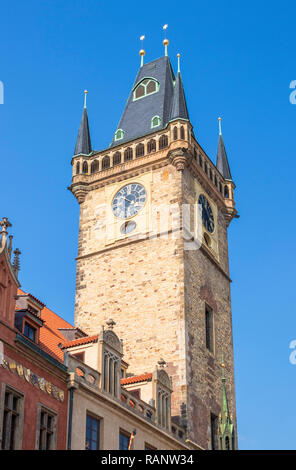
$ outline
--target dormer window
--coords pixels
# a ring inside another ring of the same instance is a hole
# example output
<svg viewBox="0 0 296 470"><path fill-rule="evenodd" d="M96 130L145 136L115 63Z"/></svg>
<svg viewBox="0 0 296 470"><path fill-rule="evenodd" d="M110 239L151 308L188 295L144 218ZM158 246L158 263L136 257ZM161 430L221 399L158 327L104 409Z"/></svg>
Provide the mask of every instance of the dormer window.
<svg viewBox="0 0 296 470"><path fill-rule="evenodd" d="M158 127L161 123L161 118L158 116L154 116L151 120L151 128L153 128Z"/></svg>
<svg viewBox="0 0 296 470"><path fill-rule="evenodd" d="M118 129L115 134L115 141L121 140L124 136L124 131L122 129Z"/></svg>
<svg viewBox="0 0 296 470"><path fill-rule="evenodd" d="M155 93L159 91L159 84L156 80L151 78L148 78L143 80L138 84L134 90L133 97L134 101L138 99L142 98L148 95Z"/></svg>

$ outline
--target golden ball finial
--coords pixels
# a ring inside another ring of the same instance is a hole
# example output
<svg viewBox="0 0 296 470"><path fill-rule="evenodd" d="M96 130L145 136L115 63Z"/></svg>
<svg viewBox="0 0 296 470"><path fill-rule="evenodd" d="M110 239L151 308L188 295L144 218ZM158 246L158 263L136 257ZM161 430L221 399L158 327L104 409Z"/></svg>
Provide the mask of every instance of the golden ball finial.
<svg viewBox="0 0 296 470"><path fill-rule="evenodd" d="M86 90L84 90L84 93L87 94L89 92Z"/></svg>
<svg viewBox="0 0 296 470"><path fill-rule="evenodd" d="M144 56L145 54L145 50L143 49L142 48L139 52L140 56Z"/></svg>
<svg viewBox="0 0 296 470"><path fill-rule="evenodd" d="M181 58L179 57L181 56L179 52L177 55L177 58Z"/></svg>
<svg viewBox="0 0 296 470"><path fill-rule="evenodd" d="M220 117L218 117L218 119L220 122L222 118Z"/></svg>
<svg viewBox="0 0 296 470"><path fill-rule="evenodd" d="M165 46L169 45L169 41L166 37L163 41L163 45Z"/></svg>

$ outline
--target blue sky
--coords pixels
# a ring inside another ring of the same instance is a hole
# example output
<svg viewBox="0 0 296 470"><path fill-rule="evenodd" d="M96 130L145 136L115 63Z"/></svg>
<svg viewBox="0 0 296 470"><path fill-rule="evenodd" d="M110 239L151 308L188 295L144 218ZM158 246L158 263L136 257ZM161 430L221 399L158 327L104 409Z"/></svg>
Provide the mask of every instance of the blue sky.
<svg viewBox="0 0 296 470"><path fill-rule="evenodd" d="M175 68L177 52L182 53L181 68L190 115L198 141L214 161L218 139L217 118L221 114L224 140L237 187L236 198L240 219L232 222L229 232L236 380L239 444L241 449L295 449L295 403L296 369L289 361L289 342L296 338L295 297L295 138L296 106L289 102L289 83L296 78L295 55L295 1L246 2L226 1L197 2L190 0L183 4L177 1L149 3L88 0L84 1L28 0L2 3L0 17L1 60L0 79L4 84L5 105L0 105L1 179L1 216L8 216L13 223L14 242L22 250L20 278L24 289L29 291L71 322L73 318L79 206L67 188L71 181L71 159L82 112L84 88L88 88L88 109L93 147L99 149L109 146L139 66L139 35L145 34L146 62L163 55L162 25L168 22L169 54Z"/></svg>

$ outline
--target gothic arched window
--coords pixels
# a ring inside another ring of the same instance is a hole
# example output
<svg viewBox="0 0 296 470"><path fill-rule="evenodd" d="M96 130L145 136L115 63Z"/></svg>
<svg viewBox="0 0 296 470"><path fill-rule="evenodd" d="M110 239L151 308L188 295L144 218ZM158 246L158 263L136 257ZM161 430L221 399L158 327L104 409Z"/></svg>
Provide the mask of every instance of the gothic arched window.
<svg viewBox="0 0 296 470"><path fill-rule="evenodd" d="M91 173L95 173L99 171L99 162L98 160L94 160L91 164Z"/></svg>
<svg viewBox="0 0 296 470"><path fill-rule="evenodd" d="M178 138L178 130L176 125L173 130L173 136L174 140L177 140Z"/></svg>
<svg viewBox="0 0 296 470"><path fill-rule="evenodd" d="M82 173L84 174L87 174L88 172L88 164L85 160L83 163L82 169Z"/></svg>
<svg viewBox="0 0 296 470"><path fill-rule="evenodd" d="M155 79L149 78L145 78L147 79L144 79L138 84L134 90L133 95L133 99L136 100L159 91L159 83Z"/></svg>
<svg viewBox="0 0 296 470"><path fill-rule="evenodd" d="M147 150L148 154L156 151L156 141L153 139L152 139L148 142L147 146Z"/></svg>
<svg viewBox="0 0 296 470"><path fill-rule="evenodd" d="M144 156L145 150L144 144L141 143L136 146L136 158L143 156Z"/></svg>
<svg viewBox="0 0 296 470"><path fill-rule="evenodd" d="M120 164L121 162L121 154L119 151L115 153L113 157L113 164L114 166Z"/></svg>
<svg viewBox="0 0 296 470"><path fill-rule="evenodd" d="M225 198L229 198L229 190L227 186L225 186L224 189L224 196Z"/></svg>
<svg viewBox="0 0 296 470"><path fill-rule="evenodd" d="M76 174L79 174L80 172L80 162L77 162L76 165Z"/></svg>
<svg viewBox="0 0 296 470"><path fill-rule="evenodd" d="M109 156L105 156L102 161L102 168L103 170L106 169L110 168L110 158Z"/></svg>
<svg viewBox="0 0 296 470"><path fill-rule="evenodd" d="M230 450L230 443L229 438L227 435L225 438L225 448L226 450Z"/></svg>
<svg viewBox="0 0 296 470"><path fill-rule="evenodd" d="M168 146L168 137L166 135L162 135L159 140L159 149L162 149Z"/></svg>
<svg viewBox="0 0 296 470"><path fill-rule="evenodd" d="M128 147L124 152L124 161L128 161L133 159L133 151L131 147Z"/></svg>
<svg viewBox="0 0 296 470"><path fill-rule="evenodd" d="M180 135L181 139L185 140L183 139L185 139L185 135L184 128L185 127L181 126L180 131Z"/></svg>

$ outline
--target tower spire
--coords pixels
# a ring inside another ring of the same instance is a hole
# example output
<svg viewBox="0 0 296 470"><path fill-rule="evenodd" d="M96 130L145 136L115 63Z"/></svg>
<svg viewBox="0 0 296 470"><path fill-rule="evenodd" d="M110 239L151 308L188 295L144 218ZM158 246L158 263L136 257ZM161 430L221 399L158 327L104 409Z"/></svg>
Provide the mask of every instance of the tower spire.
<svg viewBox="0 0 296 470"><path fill-rule="evenodd" d="M88 91L86 89L84 92L84 105L82 117L80 126L76 143L74 152L74 156L80 154L89 155L92 151L90 135L88 119L86 103L87 95Z"/></svg>
<svg viewBox="0 0 296 470"><path fill-rule="evenodd" d="M232 177L231 175L230 168L226 152L222 135L221 124L221 117L218 118L219 126L219 137L217 155L216 166L219 171L226 180L228 180L232 181Z"/></svg>
<svg viewBox="0 0 296 470"><path fill-rule="evenodd" d="M219 417L218 433L220 450L234 450L235 446L234 433L234 428L232 416L230 415L228 402L227 395L226 385L225 370L225 366L223 352L222 353L222 359L221 363L222 373L222 394L221 413Z"/></svg>
<svg viewBox="0 0 296 470"><path fill-rule="evenodd" d="M178 60L178 71L176 80L174 88L174 92L170 119L171 121L179 118L189 120L189 116L185 96L180 70L180 55L178 52L177 56Z"/></svg>
<svg viewBox="0 0 296 470"><path fill-rule="evenodd" d="M166 24L163 27L164 32L165 30L165 37L163 41L163 45L165 46L165 56L168 56L168 53L167 48L169 44L169 41L166 36L166 31L168 27L168 24Z"/></svg>

